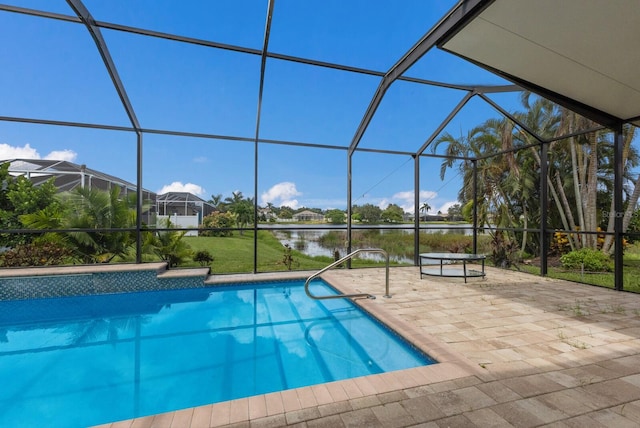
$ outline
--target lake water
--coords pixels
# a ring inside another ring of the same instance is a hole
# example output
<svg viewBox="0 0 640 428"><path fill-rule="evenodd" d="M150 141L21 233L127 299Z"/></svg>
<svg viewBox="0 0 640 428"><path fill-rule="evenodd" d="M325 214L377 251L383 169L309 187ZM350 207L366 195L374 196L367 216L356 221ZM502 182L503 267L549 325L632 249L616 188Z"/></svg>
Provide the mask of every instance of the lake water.
<svg viewBox="0 0 640 428"><path fill-rule="evenodd" d="M282 229L283 225L280 224L272 226L274 236L279 239L281 243L310 256L323 256L334 257L335 247L327 248L320 245L319 240L321 237L331 231L346 231L346 227L339 228L334 225L286 225L286 230ZM471 224L455 224L438 227L435 225L421 226L420 233L459 233L471 236L474 228ZM364 227L353 226L351 231L358 231L375 229L379 229L380 233L396 233L399 231L406 233L413 233L413 228L409 225L403 224L401 225L376 225ZM376 260L383 260L382 255L375 253L363 253L358 257ZM402 257L396 257L390 256L392 261L408 263L413 263L413 260ZM341 257L346 255L346 242L338 249Z"/></svg>

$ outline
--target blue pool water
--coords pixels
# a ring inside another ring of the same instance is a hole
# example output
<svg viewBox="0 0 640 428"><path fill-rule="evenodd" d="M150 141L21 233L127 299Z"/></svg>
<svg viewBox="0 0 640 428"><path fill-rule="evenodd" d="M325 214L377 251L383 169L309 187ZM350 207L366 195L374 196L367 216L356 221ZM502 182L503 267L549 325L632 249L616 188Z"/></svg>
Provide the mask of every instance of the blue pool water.
<svg viewBox="0 0 640 428"><path fill-rule="evenodd" d="M0 426L7 427L51 426L76 427L98 424L292 388L430 364L435 362L418 352L345 299L314 301L305 295L302 281L149 292L10 301L0 303ZM313 281L311 291L317 295L336 293L325 282Z"/></svg>

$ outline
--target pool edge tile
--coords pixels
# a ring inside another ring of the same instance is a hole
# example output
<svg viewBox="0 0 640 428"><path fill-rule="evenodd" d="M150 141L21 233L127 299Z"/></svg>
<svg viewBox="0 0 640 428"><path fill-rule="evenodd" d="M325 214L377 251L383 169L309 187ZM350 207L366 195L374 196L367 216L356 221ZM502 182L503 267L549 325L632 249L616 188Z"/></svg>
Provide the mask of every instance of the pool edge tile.
<svg viewBox="0 0 640 428"><path fill-rule="evenodd" d="M302 408L295 389L290 389L288 390L280 391L285 413L288 412L299 410Z"/></svg>
<svg viewBox="0 0 640 428"><path fill-rule="evenodd" d="M245 421L249 419L249 401L246 397L241 399L231 400L229 410L229 422L233 423Z"/></svg>
<svg viewBox="0 0 640 428"><path fill-rule="evenodd" d="M265 397L264 395L258 395L256 396L248 397L249 415L250 420L256 419L268 416L267 411L267 407Z"/></svg>
<svg viewBox="0 0 640 428"><path fill-rule="evenodd" d="M215 403L211 407L210 425L213 427L227 425L230 423L230 401Z"/></svg>
<svg viewBox="0 0 640 428"><path fill-rule="evenodd" d="M279 392L265 394L265 398L267 413L268 416L284 413L284 403L282 402L282 398Z"/></svg>
<svg viewBox="0 0 640 428"><path fill-rule="evenodd" d="M201 406L194 408L191 425L195 427L211 427L212 404L208 405Z"/></svg>
<svg viewBox="0 0 640 428"><path fill-rule="evenodd" d="M187 427L191 426L194 408L189 408L176 411L174 413L173 419L171 423L171 428L176 428Z"/></svg>

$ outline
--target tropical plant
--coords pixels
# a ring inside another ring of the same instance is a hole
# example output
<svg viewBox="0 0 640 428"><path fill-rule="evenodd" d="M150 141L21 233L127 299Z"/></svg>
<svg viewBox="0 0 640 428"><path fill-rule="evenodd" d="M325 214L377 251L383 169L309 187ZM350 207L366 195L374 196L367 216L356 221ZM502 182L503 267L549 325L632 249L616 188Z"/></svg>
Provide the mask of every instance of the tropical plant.
<svg viewBox="0 0 640 428"><path fill-rule="evenodd" d="M214 259L210 252L206 250L199 250L197 251L196 251L193 257L193 261L197 262L198 263L202 266L207 266L211 264L214 260Z"/></svg>
<svg viewBox="0 0 640 428"><path fill-rule="evenodd" d="M143 243L143 251L149 254L153 254L167 263L168 267L175 267L185 262L187 259L192 257L192 251L189 245L182 239L188 231L166 230L153 231L145 232ZM173 226L168 218L162 227L170 230Z"/></svg>
<svg viewBox="0 0 640 428"><path fill-rule="evenodd" d="M462 211L462 206L459 204L454 204L448 208L447 213L450 221L459 221L464 219Z"/></svg>
<svg viewBox="0 0 640 428"><path fill-rule="evenodd" d="M60 204L52 205L33 213L22 215L19 219L25 227L36 229L70 229L66 232L54 232L45 234L42 239L46 241L62 243L72 250L75 258L83 263L108 263L116 257L126 257L136 241L135 233L132 229L136 227L136 193L120 198L120 187L116 186L107 191L97 189L79 188L58 195Z"/></svg>
<svg viewBox="0 0 640 428"><path fill-rule="evenodd" d="M420 212L423 212L425 216L432 207L426 202L424 202L420 207Z"/></svg>
<svg viewBox="0 0 640 428"><path fill-rule="evenodd" d="M38 211L46 208L50 206L54 207L59 203L55 198L56 189L52 179L38 186L34 186L30 180L23 176L14 177L9 174L10 163L6 162L0 166L0 229L22 229L22 224L20 221L20 216ZM0 234L0 238L1 246L12 247L21 244L29 243L33 239L30 234Z"/></svg>
<svg viewBox="0 0 640 428"><path fill-rule="evenodd" d="M517 244L509 239L503 231L498 230L492 233L491 246L492 253L491 254L491 258L495 266L503 268L507 268L515 265L517 249Z"/></svg>
<svg viewBox="0 0 640 428"><path fill-rule="evenodd" d="M255 216L254 215L255 208L253 198L244 198L241 191L232 192L232 197L225 198L226 207L235 215L235 220L240 231L241 236L244 232L242 229L246 228L249 224L253 224Z"/></svg>
<svg viewBox="0 0 640 428"><path fill-rule="evenodd" d="M514 117L537 135L536 137L507 119L490 119L457 139L445 132L432 146L434 153L442 145L446 145L444 154L448 156L441 164L441 176L443 180L447 170L457 165L463 178L463 185L458 196L463 205L463 214L476 208L479 223L492 227L516 228L522 231L510 232L509 241L520 239L520 252L539 252L539 235L526 233L529 226L540 222L540 173L543 169L540 150L541 140L547 139L548 159L547 178L550 205L548 212L547 227L559 230L595 232L600 225L613 232L614 217L623 213L614 213L612 193L614 172L612 133L598 128L596 124L547 100L524 93L522 100L524 111L514 113ZM639 162L638 155L631 145L636 129L630 126L624 128L623 152L624 180L627 185L626 200L623 227L627 229L640 196L640 181L630 172ZM611 234L606 235L602 244L595 233L572 233L567 236L570 249L599 248L607 254L613 251L613 240ZM477 199L474 201L474 176L477 176ZM616 215L602 216L607 208ZM561 140L562 135L570 136Z"/></svg>
<svg viewBox="0 0 640 428"><path fill-rule="evenodd" d="M216 210L223 211L225 210L225 205L222 199L222 195L221 194L217 194L215 195L211 195L211 199L208 201Z"/></svg>
<svg viewBox="0 0 640 428"><path fill-rule="evenodd" d="M35 241L27 244L21 244L12 249L0 254L0 266L5 267L40 266L46 266L59 265L65 263L67 259L71 257L72 253L70 249L57 243L51 242L39 242Z"/></svg>
<svg viewBox="0 0 640 428"><path fill-rule="evenodd" d="M613 270L613 262L609 256L600 251L589 248L584 248L570 252L561 256L560 261L565 268L572 269L583 269L592 272L605 272Z"/></svg>
<svg viewBox="0 0 640 428"><path fill-rule="evenodd" d="M293 266L293 265L297 265L298 263L294 258L292 254L292 249L288 244L284 244L283 255L281 262L287 269L287 270L291 271Z"/></svg>

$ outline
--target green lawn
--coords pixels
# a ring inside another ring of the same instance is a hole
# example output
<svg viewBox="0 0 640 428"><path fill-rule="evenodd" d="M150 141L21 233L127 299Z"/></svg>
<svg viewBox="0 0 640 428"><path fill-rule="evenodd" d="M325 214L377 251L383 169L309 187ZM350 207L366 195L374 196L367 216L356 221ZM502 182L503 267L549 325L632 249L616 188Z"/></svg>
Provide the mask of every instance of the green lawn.
<svg viewBox="0 0 640 428"><path fill-rule="evenodd" d="M214 260L211 265L212 273L230 273L253 272L253 261L254 247L253 232L246 232L242 235L235 231L232 237L184 237L185 242L189 244L193 251L206 250L213 254ZM283 262L285 248L269 231L259 231L257 247L258 261L258 271L263 272L289 270ZM333 262L332 258L324 256L311 257L297 251L292 250L293 262L292 270L318 270ZM379 265L379 263L363 260L354 260L353 266L358 267ZM187 267L200 266L194 262L188 262L180 267Z"/></svg>

